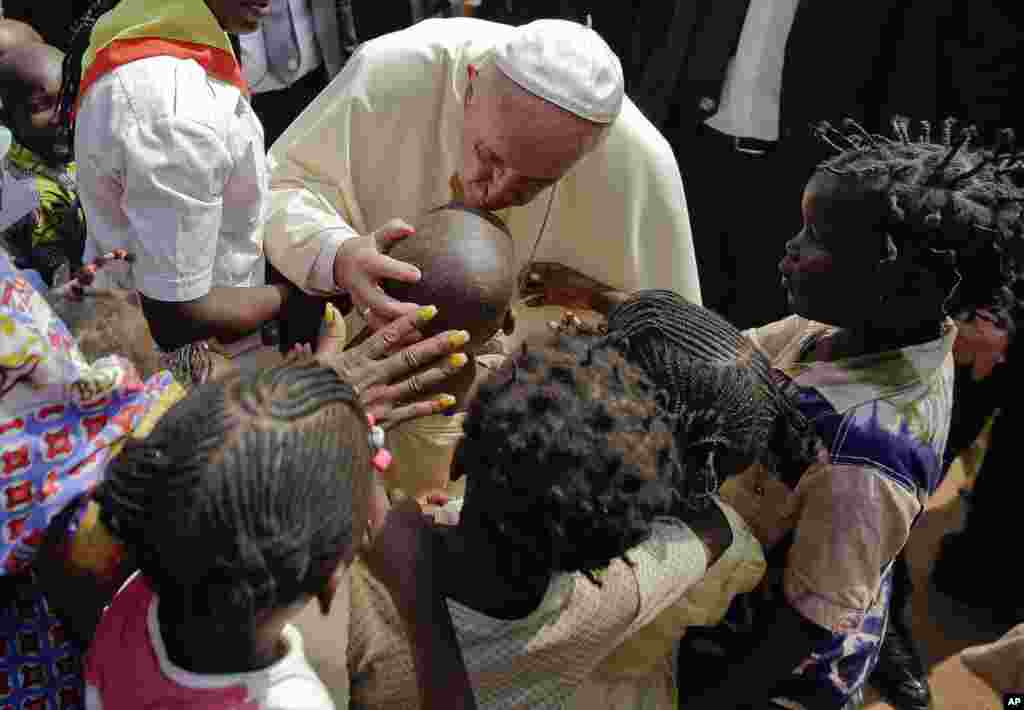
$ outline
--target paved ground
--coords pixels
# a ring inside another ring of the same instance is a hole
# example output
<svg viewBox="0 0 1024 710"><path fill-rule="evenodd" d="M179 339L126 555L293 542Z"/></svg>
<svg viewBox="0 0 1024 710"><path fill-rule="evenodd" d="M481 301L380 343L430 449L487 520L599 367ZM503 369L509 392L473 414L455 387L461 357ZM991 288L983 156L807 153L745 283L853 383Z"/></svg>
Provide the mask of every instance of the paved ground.
<svg viewBox="0 0 1024 710"><path fill-rule="evenodd" d="M966 610L934 589L928 582L928 575L935 558L941 536L962 527L965 501L957 494L965 484L964 470L957 462L950 475L931 502L927 512L910 540L908 556L915 585L911 606L913 628L920 647L929 666L933 693L935 697L934 710L999 710L1003 708L1002 700L963 666L958 657L959 651L968 646L993 640L1002 635L1003 630L987 626L967 614ZM867 710L891 710L891 706L878 700L872 691Z"/></svg>

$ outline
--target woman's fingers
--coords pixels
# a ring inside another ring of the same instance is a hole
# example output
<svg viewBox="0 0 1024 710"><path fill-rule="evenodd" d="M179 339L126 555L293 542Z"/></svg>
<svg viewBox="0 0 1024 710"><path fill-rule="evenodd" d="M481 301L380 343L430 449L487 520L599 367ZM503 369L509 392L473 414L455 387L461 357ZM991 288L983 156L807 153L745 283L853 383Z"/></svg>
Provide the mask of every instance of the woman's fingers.
<svg viewBox="0 0 1024 710"><path fill-rule="evenodd" d="M321 331L317 342L316 355L331 360L341 355L347 339L347 329L345 321L341 314L333 304L328 302L325 307L321 325Z"/></svg>
<svg viewBox="0 0 1024 710"><path fill-rule="evenodd" d="M434 415L441 413L455 404L455 399L449 395L442 395L434 399L421 402L416 402L396 407L389 402L382 401L378 404L372 404L366 407L367 413L375 416L382 427L387 430L402 422L417 418Z"/></svg>
<svg viewBox="0 0 1024 710"><path fill-rule="evenodd" d="M396 302L391 311L388 315L384 316L373 310L363 310L364 318L371 330L377 330L385 326L397 318L415 311L420 307L418 304L405 302Z"/></svg>
<svg viewBox="0 0 1024 710"><path fill-rule="evenodd" d="M390 353L399 343L403 342L415 331L420 331L438 314L435 306L424 306L404 315L381 327L357 347L350 349L347 353L354 357L363 357L369 360L376 360Z"/></svg>
<svg viewBox="0 0 1024 710"><path fill-rule="evenodd" d="M446 358L442 365L418 372L399 381L388 384L380 384L369 387L365 392L362 398L364 406L380 402L396 403L408 400L421 398L424 394L446 380L464 367L469 360L464 353L453 353ZM449 402L454 405L454 398Z"/></svg>
<svg viewBox="0 0 1024 710"><path fill-rule="evenodd" d="M372 384L388 382L393 383L411 373L417 373L407 380L421 386L420 391L425 391L428 386L442 380L462 367L466 361L465 355L454 353L469 342L469 333L465 331L448 331L403 348L379 361L377 375ZM422 373L418 371L436 362L444 356L450 356L439 366L444 374L437 380L438 374L435 368Z"/></svg>

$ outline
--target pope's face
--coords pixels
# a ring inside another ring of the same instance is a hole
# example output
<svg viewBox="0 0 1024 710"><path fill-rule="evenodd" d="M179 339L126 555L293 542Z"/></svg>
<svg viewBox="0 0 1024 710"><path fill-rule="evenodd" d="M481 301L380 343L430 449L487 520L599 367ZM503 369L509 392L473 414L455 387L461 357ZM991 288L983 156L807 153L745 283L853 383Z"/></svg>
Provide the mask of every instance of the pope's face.
<svg viewBox="0 0 1024 710"><path fill-rule="evenodd" d="M528 95L499 95L476 93L472 81L466 92L460 173L464 191L464 200L469 206L493 211L527 204L564 175L598 140L600 132L597 126L588 123L539 98Z"/></svg>

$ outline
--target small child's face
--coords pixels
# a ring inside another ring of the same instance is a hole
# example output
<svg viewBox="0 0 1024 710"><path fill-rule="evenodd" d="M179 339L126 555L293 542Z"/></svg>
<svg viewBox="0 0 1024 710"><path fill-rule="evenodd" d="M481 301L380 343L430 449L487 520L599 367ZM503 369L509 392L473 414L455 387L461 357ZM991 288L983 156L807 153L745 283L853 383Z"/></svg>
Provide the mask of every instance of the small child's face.
<svg viewBox="0 0 1024 710"><path fill-rule="evenodd" d="M861 324L870 313L864 306L867 298L878 293L872 282L885 237L877 231L874 203L865 192L840 191L836 176L819 173L812 178L805 189L802 204L805 228L786 244L786 253L779 266L790 307L799 315L829 324L847 326Z"/></svg>
<svg viewBox="0 0 1024 710"><path fill-rule="evenodd" d="M26 84L24 92L17 97L11 109L11 128L20 143L50 163L58 164L66 162L68 153L66 142L61 135L58 118L59 114L60 75L52 72L40 72L39 76L32 77Z"/></svg>
<svg viewBox="0 0 1024 710"><path fill-rule="evenodd" d="M957 336L953 349L957 364L971 366L973 380L980 381L991 375L996 366L1006 361L1009 342L1009 335L1005 328L999 326L988 311L982 311L970 321L959 323Z"/></svg>

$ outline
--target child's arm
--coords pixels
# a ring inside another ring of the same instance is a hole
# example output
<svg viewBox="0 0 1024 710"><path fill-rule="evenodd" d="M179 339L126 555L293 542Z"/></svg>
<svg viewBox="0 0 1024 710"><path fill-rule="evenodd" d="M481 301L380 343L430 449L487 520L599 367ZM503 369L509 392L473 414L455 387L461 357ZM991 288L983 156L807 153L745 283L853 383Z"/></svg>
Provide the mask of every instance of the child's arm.
<svg viewBox="0 0 1024 710"><path fill-rule="evenodd" d="M387 586L399 613L405 622L410 641L420 694L420 706L426 710L471 710L477 707L451 617L439 581L435 577L434 551L437 541L419 504L414 499L408 499L386 512L378 530L374 531L372 544L361 556L373 574ZM377 520L385 503L378 495L375 516Z"/></svg>
<svg viewBox="0 0 1024 710"><path fill-rule="evenodd" d="M48 602L60 615L72 636L87 646L91 642L103 610L110 602L116 592L134 571L135 566L121 544L111 536L98 518L98 505L92 502L80 503L88 508L78 530L69 538L68 528L79 504L75 502L52 519L34 562L34 569L45 591Z"/></svg>
<svg viewBox="0 0 1024 710"><path fill-rule="evenodd" d="M161 301L142 296L142 307L154 339L164 350L173 350L190 343L215 337L222 342L229 343L256 331L265 323L277 317L295 287L289 284L280 283L267 286L239 288L215 287L198 299L181 302Z"/></svg>
<svg viewBox="0 0 1024 710"><path fill-rule="evenodd" d="M716 710L764 703L770 699L772 691L779 682L792 675L793 671L810 653L811 649L829 640L832 636L828 631L808 621L783 599L775 606L773 618L762 626L763 633L741 658L733 660L730 667L735 669L717 686L696 697L685 699L686 710Z"/></svg>
<svg viewBox="0 0 1024 710"><path fill-rule="evenodd" d="M416 597L416 604L407 618L407 623L420 693L421 706L426 710L459 709L471 710L477 707L452 620L444 597L439 591L431 573L419 580L420 589Z"/></svg>
<svg viewBox="0 0 1024 710"><path fill-rule="evenodd" d="M705 693L690 706L695 709L743 706L748 703L767 701L779 682L791 677L796 668L824 644L833 644L836 634L854 632L876 600L885 568L904 546L912 522L921 509L918 499L870 466L829 464L808 469L797 486L798 504L794 542L788 552L781 594L768 604L756 647L750 648L734 665L722 684Z"/></svg>
<svg viewBox="0 0 1024 710"><path fill-rule="evenodd" d="M593 311L606 317L614 307L628 298L629 294L611 287L568 267L555 263L535 263L529 267L530 271L522 294L530 305L559 305L568 309Z"/></svg>

